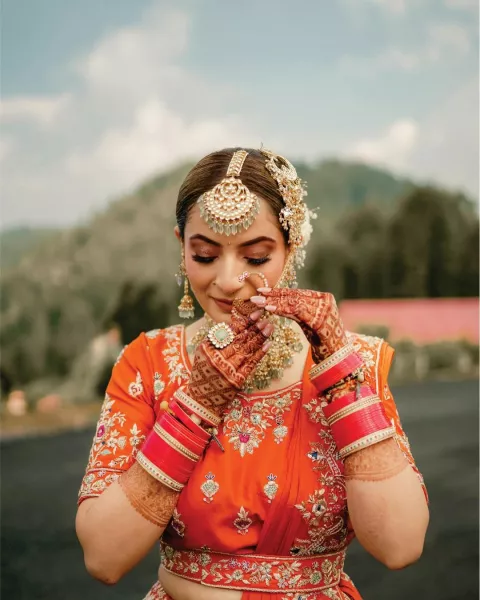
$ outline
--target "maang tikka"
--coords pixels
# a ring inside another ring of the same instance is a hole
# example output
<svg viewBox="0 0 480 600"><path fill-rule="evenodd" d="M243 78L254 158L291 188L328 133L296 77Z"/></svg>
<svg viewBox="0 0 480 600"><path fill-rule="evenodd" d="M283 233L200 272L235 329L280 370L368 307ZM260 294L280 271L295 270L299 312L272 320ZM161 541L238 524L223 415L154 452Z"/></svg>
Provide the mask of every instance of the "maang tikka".
<svg viewBox="0 0 480 600"><path fill-rule="evenodd" d="M227 236L236 234L250 227L260 210L260 201L241 181L240 174L248 152L243 149L234 153L229 164L225 178L212 189L201 195L197 202L199 206L201 216L213 231Z"/></svg>
<svg viewBox="0 0 480 600"><path fill-rule="evenodd" d="M189 284L186 272L184 247L182 245L181 258L181 263L178 271L175 275L176 281L181 288L182 282L184 287L184 294L178 307L179 316L184 319L190 319L194 318L194 303L192 298L189 293Z"/></svg>

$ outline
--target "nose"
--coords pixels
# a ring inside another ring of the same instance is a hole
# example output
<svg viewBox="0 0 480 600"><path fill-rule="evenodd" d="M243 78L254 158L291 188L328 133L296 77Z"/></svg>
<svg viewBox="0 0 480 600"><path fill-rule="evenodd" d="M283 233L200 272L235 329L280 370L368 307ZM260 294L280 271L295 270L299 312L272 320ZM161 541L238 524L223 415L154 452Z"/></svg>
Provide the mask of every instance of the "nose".
<svg viewBox="0 0 480 600"><path fill-rule="evenodd" d="M215 284L225 298L231 299L235 297L245 284L238 279L242 272L241 265L239 265L237 260L232 257L224 257L220 262L219 260L217 275L214 281Z"/></svg>

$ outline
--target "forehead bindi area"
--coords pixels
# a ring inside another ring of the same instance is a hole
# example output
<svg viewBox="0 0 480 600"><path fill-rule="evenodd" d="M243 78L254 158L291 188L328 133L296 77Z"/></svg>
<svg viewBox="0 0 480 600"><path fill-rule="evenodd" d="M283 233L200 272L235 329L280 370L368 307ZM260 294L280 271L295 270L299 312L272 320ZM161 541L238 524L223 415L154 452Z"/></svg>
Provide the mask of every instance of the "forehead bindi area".
<svg viewBox="0 0 480 600"><path fill-rule="evenodd" d="M235 245L239 248L244 248L248 247L264 242L272 244L276 244L276 240L268 236L258 236L236 244L233 243L233 239L237 236L232 236L232 242L230 240L223 244L220 242L212 239L202 234L194 234L188 237L190 242L199 241L212 245L219 248L225 245L231 246Z"/></svg>
<svg viewBox="0 0 480 600"><path fill-rule="evenodd" d="M200 212L197 206L192 207L187 221L186 234L186 238L191 242L199 241L219 247L225 246L243 248L262 242L273 244L277 244L283 242L283 234L278 220L269 208L267 203L262 199L260 211L256 218L250 227L246 230L236 234L228 236L212 231L200 215Z"/></svg>

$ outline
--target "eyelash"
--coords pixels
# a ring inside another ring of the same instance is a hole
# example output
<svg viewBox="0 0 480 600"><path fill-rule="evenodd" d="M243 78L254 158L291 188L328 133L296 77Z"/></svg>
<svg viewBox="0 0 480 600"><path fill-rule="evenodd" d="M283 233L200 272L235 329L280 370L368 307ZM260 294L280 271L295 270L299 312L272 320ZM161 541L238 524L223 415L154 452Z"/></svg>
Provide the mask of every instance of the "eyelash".
<svg viewBox="0 0 480 600"><path fill-rule="evenodd" d="M270 256L260 258L246 258L247 262L251 265L256 266L264 264L271 260ZM197 255L193 255L192 258L194 261L205 264L209 264L213 262L216 257L205 257Z"/></svg>

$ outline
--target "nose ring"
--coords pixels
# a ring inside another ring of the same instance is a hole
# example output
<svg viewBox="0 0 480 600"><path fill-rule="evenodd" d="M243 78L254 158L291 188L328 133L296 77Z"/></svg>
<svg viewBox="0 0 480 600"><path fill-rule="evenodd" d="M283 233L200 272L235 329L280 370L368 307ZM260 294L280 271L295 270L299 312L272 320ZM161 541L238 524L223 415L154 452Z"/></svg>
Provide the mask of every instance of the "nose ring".
<svg viewBox="0 0 480 600"><path fill-rule="evenodd" d="M245 271L240 275L239 274L238 281L242 284L246 279L255 275L259 276L262 280L264 287L270 287L268 283L268 281L266 277L263 273L259 272L249 273L251 272Z"/></svg>

